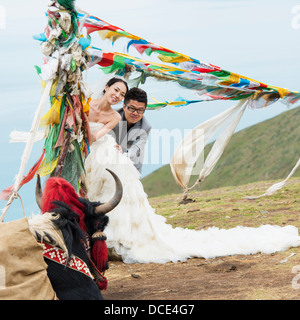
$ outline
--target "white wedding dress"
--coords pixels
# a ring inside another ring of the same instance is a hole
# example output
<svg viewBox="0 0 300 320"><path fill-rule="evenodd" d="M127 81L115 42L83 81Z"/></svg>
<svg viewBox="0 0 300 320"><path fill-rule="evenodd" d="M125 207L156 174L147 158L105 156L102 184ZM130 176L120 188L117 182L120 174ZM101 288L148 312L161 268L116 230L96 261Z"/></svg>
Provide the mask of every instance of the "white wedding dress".
<svg viewBox="0 0 300 320"><path fill-rule="evenodd" d="M107 246L115 249L116 253L120 255L125 263L161 263L181 261L195 257L212 258L223 256L240 254L271 253L286 250L291 247L296 247L300 245L300 239L297 228L293 226L282 227L273 225L264 225L257 228L243 227L241 226L227 230L214 227L204 230L192 230L180 228L173 228L164 217L157 215L149 203L140 180L140 175L129 158L122 154L114 147L116 143L112 136L106 135L92 144L90 153L85 162L89 200L105 202L111 198L115 191L115 185L112 177L104 168L108 168L117 174L123 185L123 196L121 201L115 209L108 213L109 222L104 231L107 237ZM103 124L90 122L92 132L99 130Z"/></svg>

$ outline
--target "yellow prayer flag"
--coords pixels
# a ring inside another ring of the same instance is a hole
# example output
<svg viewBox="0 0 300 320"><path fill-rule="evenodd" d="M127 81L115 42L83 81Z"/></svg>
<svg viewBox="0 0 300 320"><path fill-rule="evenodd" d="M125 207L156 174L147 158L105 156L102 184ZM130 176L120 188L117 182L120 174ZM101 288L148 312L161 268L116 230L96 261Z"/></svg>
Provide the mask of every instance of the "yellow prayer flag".
<svg viewBox="0 0 300 320"><path fill-rule="evenodd" d="M57 157L57 158L49 163L45 163L45 158L43 161L40 167L37 172L40 176L41 177L47 176L47 175L51 174L56 167L58 162L59 157Z"/></svg>
<svg viewBox="0 0 300 320"><path fill-rule="evenodd" d="M54 103L47 113L42 117L40 122L40 126L43 127L47 126L51 124L59 124L60 122L60 111L61 107L62 97L58 98L60 99L53 98Z"/></svg>

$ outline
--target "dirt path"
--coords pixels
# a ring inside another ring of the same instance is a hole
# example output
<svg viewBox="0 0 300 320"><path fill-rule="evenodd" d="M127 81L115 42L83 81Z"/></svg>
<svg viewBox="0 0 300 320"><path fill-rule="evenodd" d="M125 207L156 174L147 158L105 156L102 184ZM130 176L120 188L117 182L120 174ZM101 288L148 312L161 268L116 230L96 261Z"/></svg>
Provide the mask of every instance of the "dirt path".
<svg viewBox="0 0 300 320"><path fill-rule="evenodd" d="M238 256L218 258L209 260L199 259L191 259L183 263L151 264L125 264L121 262L110 262L110 268L106 275L109 280L109 287L103 294L106 300L253 300L257 299L280 300L298 300L300 296L300 279L298 286L297 276L300 272L300 250L295 248L284 252L267 255L258 254L249 256ZM296 268L299 262L299 269Z"/></svg>

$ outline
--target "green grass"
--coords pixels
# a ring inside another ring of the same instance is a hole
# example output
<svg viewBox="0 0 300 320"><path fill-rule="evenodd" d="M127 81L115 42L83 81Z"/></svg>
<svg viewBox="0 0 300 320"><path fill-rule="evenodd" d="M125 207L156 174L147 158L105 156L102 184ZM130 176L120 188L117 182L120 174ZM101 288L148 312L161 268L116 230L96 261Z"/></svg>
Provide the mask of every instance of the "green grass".
<svg viewBox="0 0 300 320"><path fill-rule="evenodd" d="M195 201L184 205L179 203L181 199L181 195L173 194L167 196L155 197L149 199L150 203L157 213L165 217L168 223L175 227L186 227L192 229L205 229L214 226L220 228L231 228L241 225L247 227L257 227L263 224L274 224L283 226L290 224L300 228L300 179L295 178L291 178L290 182L282 189L272 196L261 197L255 200L249 200L244 197L249 196L253 196L263 194L275 181L256 182L241 186L236 186L200 191L192 191L189 196Z"/></svg>

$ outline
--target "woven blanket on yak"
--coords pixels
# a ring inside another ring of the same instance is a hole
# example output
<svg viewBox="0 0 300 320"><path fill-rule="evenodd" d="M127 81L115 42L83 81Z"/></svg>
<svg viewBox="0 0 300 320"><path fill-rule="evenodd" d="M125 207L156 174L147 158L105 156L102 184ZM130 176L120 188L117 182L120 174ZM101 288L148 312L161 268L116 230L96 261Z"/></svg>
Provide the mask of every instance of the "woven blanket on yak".
<svg viewBox="0 0 300 320"><path fill-rule="evenodd" d="M71 269L82 273L87 276L91 278L93 278L92 274L91 274L90 270L85 262L79 258L73 255L68 263L67 262L67 254L62 250L58 248L54 247L49 244L45 243L41 243L42 246L44 251L43 253L46 258L51 260L57 263L62 264Z"/></svg>

